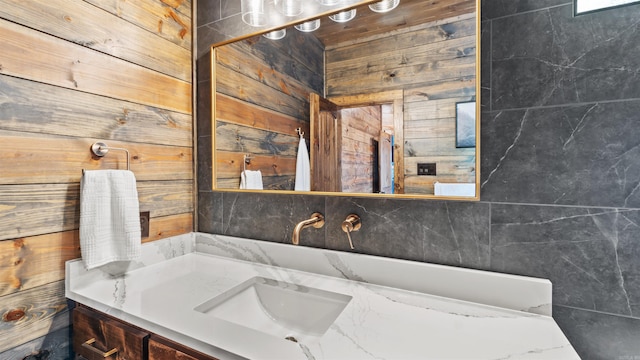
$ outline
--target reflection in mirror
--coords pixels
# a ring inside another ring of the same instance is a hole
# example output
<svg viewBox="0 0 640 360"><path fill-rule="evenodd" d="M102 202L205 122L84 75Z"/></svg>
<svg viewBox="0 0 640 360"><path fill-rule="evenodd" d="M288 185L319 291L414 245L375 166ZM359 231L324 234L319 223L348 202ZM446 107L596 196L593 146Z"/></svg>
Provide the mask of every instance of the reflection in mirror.
<svg viewBox="0 0 640 360"><path fill-rule="evenodd" d="M357 8L355 19L341 24L322 16L319 29L309 32L300 31L291 26L281 40L270 40L262 35L214 47L212 53L214 125L214 188L219 189L239 189L243 170L247 176L260 176L263 190L294 190L296 173L301 168L298 157L300 140L297 129L303 133L309 156L311 191L359 194L393 194L399 196L464 196L477 199L479 148L477 81L478 60L477 51L477 0L447 0L434 4L426 0L403 0L390 12L378 13L365 6ZM456 104L470 104L475 103L475 145L468 138L464 146L456 146Z"/></svg>

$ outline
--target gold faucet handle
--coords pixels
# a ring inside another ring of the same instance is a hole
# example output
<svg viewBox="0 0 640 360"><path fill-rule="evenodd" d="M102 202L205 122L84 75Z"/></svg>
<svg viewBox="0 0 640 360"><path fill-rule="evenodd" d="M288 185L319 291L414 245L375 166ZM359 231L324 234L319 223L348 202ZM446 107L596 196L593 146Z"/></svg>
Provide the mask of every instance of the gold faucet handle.
<svg viewBox="0 0 640 360"><path fill-rule="evenodd" d="M351 249L355 249L353 245L352 240L350 234L353 231L357 231L361 228L361 224L360 217L355 214L351 214L347 216L347 218L342 223L342 229L347 235L349 242L350 247Z"/></svg>
<svg viewBox="0 0 640 360"><path fill-rule="evenodd" d="M353 231L358 231L361 227L361 221L359 216L355 214L351 214L347 216L347 218L342 223L342 230L347 233L349 233Z"/></svg>

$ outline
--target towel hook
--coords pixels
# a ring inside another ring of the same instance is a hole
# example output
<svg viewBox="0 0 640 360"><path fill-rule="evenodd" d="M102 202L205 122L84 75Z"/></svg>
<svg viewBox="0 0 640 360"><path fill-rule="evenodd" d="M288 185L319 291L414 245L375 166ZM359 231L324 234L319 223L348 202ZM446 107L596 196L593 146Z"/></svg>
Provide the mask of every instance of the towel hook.
<svg viewBox="0 0 640 360"><path fill-rule="evenodd" d="M110 147L105 144L106 143L101 142L97 142L93 144L92 143L91 149L92 153L96 156L101 157L105 156L108 152L110 150L124 151L126 154L127 166L127 170L130 170L130 155L128 150L124 148L120 148Z"/></svg>
<svg viewBox="0 0 640 360"><path fill-rule="evenodd" d="M300 127L299 127L295 129L297 130L296 131L300 137L304 137L304 133Z"/></svg>
<svg viewBox="0 0 640 360"><path fill-rule="evenodd" d="M251 163L251 155L249 154L244 154L243 168L245 172L246 170L246 165Z"/></svg>

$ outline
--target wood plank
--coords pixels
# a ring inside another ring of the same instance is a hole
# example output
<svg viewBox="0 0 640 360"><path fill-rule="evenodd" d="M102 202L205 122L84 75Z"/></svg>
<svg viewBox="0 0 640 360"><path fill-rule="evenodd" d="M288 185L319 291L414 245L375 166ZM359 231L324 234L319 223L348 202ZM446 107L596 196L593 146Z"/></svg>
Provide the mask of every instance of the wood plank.
<svg viewBox="0 0 640 360"><path fill-rule="evenodd" d="M252 157L250 164L245 165L248 170L260 170L264 176L276 176L291 175L295 174L295 169L296 157L266 156L256 155ZM217 173L220 178L240 178L240 173L243 168L243 153L235 153L233 152L217 151L216 165Z"/></svg>
<svg viewBox="0 0 640 360"><path fill-rule="evenodd" d="M45 137L0 130L0 167L3 171L3 175L0 179L0 184L68 183L73 182L79 182L82 169L90 170L105 169L126 169L126 154L121 151L113 151L102 158L93 158L90 149L91 144L102 139L80 138L70 138L54 136ZM108 146L128 149L131 157L131 169L139 181L152 180L185 180L193 178L192 163L192 149L188 147L179 147L152 145L115 141L108 141ZM55 149L64 149L64 151L51 151Z"/></svg>
<svg viewBox="0 0 640 360"><path fill-rule="evenodd" d="M464 182L473 182L475 178L475 155L463 155L461 156L440 156L436 157L432 156L426 157L414 157L406 158L405 161L406 168L405 173L406 176L413 175L417 175L417 163L436 163L437 171L436 169L437 176L444 176L449 178L466 179ZM432 176L421 176L424 178L429 178Z"/></svg>
<svg viewBox="0 0 640 360"><path fill-rule="evenodd" d="M458 79L462 77L467 77L475 74L475 56L457 58L438 61L428 64L421 64L396 67L391 67L380 72L360 73L353 72L345 73L334 73L331 77L327 75L327 88L329 96L338 96L343 94L364 93L370 91L374 92L392 89L400 89L415 85L446 79ZM430 71L430 69L438 69ZM336 80L340 80L339 84Z"/></svg>
<svg viewBox="0 0 640 360"><path fill-rule="evenodd" d="M404 122L404 107L403 100L395 100L393 104L394 120L393 118L394 128L394 144L393 148L394 168L394 193L399 194L405 194L404 185L404 174L405 170L404 165L404 130L403 126Z"/></svg>
<svg viewBox="0 0 640 360"><path fill-rule="evenodd" d="M17 77L124 100L189 114L191 113L191 84L154 71L67 41L0 19L0 31L3 35L3 61L0 73Z"/></svg>
<svg viewBox="0 0 640 360"><path fill-rule="evenodd" d="M0 297L0 312L3 316L4 321L0 321L0 352L10 349L46 335L59 329L66 328L70 325L66 299L64 293L64 281L58 281L31 289Z"/></svg>
<svg viewBox="0 0 640 360"><path fill-rule="evenodd" d="M404 99L405 103L419 102L428 100L432 100L456 98L466 98L471 99L475 98L476 82L475 76L469 76L456 79L447 79L433 82L420 86L405 89L404 94Z"/></svg>
<svg viewBox="0 0 640 360"><path fill-rule="evenodd" d="M464 102L473 100L475 98L465 97L455 98L432 100L419 102L405 103L405 121L421 120L426 119L438 119L451 118L455 119L456 115L456 102Z"/></svg>
<svg viewBox="0 0 640 360"><path fill-rule="evenodd" d="M475 57L475 36L468 36L462 38L449 40L439 43L432 43L421 45L415 45L408 49L390 52L384 48L373 48L379 50L373 53L369 47L359 49L349 56L349 60L327 63L326 77L331 78L344 75L350 73L378 73L400 68L406 65L428 64L432 64L456 58L471 57Z"/></svg>
<svg viewBox="0 0 640 360"><path fill-rule="evenodd" d="M69 335L71 332L71 327L65 327L60 329L50 332L40 337L21 345L6 351L0 353L0 357L4 359L21 359L25 360L52 359L71 359L73 353L71 341Z"/></svg>
<svg viewBox="0 0 640 360"><path fill-rule="evenodd" d="M455 118L440 118L436 119L407 121L405 123L405 139L422 139L445 138L449 138L453 137L455 140L455 135L456 127ZM455 147L455 141L453 145Z"/></svg>
<svg viewBox="0 0 640 360"><path fill-rule="evenodd" d="M326 52L326 59L327 63L336 63L352 60L355 54L368 57L372 55L382 55L386 53L402 52L402 51L416 47L418 48L424 45L442 47L442 43L467 37L475 37L476 30L475 19L475 15L469 15L464 18L453 18L449 19L441 18L441 20L427 27L414 29L409 29L402 33L391 36L378 37L370 39L363 38L356 44L342 43L330 47ZM369 48L369 52L364 50Z"/></svg>
<svg viewBox="0 0 640 360"><path fill-rule="evenodd" d="M38 184L16 185L0 185L0 227L4 230L0 235L0 240L40 235L41 234L61 232L79 228L79 182L69 184ZM140 195L140 210L151 210L151 216L161 216L193 212L192 193L187 192L193 187L191 181L179 181L154 182L138 182L138 191Z"/></svg>
<svg viewBox="0 0 640 360"><path fill-rule="evenodd" d="M215 150L220 151L235 152L253 155L292 156L296 156L299 143L299 139L297 135L291 136L252 128L218 121L216 127Z"/></svg>
<svg viewBox="0 0 640 360"><path fill-rule="evenodd" d="M150 220L150 224L149 237L141 239L143 243L151 242L163 239L169 237L188 233L194 231L193 226L193 212L188 213L158 217L152 217Z"/></svg>
<svg viewBox="0 0 640 360"><path fill-rule="evenodd" d="M73 230L36 236L0 241L0 296L30 289L50 283L63 280L65 275L65 261L80 257L80 248L78 232Z"/></svg>
<svg viewBox="0 0 640 360"><path fill-rule="evenodd" d="M218 59L220 63L257 80L261 81L274 87L279 87L280 78L284 78L294 86L298 88L306 89L306 91L321 92L324 85L324 53L313 45L309 46L309 41L302 41L293 48L283 48L283 44L278 41L272 41L260 36L254 39L238 42L216 48L219 53ZM301 51L306 60L301 61L295 58ZM293 87L292 92L297 91Z"/></svg>
<svg viewBox="0 0 640 360"><path fill-rule="evenodd" d="M405 140L404 149L405 160L408 157L422 157L452 155L475 155L477 149L473 148L455 148L455 136L451 137L445 138L421 139L413 139Z"/></svg>
<svg viewBox="0 0 640 360"><path fill-rule="evenodd" d="M168 339L159 336L155 334L152 334L148 342L149 352L149 360L165 360L169 359L178 360L218 360L218 359L205 354L204 354Z"/></svg>
<svg viewBox="0 0 640 360"><path fill-rule="evenodd" d="M307 140L309 136L309 122L300 120L272 110L264 108L218 93L216 96L216 102L215 106L216 112L216 121L222 121L235 124L249 126L255 128L288 135L297 135L296 129L301 128L305 132Z"/></svg>
<svg viewBox="0 0 640 360"><path fill-rule="evenodd" d="M263 188L266 190L286 190L293 191L295 182L295 176L288 175L290 176L282 175L284 176L263 176ZM217 189L239 189L240 180L237 176L233 178L217 178Z"/></svg>
<svg viewBox="0 0 640 360"><path fill-rule="evenodd" d="M173 4L173 6L158 0L116 1L110 0L85 0L89 3L113 14L163 38L188 50L191 50L191 14L190 3L183 1L179 4ZM180 10L178 10L182 4L184 4Z"/></svg>
<svg viewBox="0 0 640 360"><path fill-rule="evenodd" d="M106 16L103 10L82 0L34 0L17 2L10 0L0 0L0 5L3 9L3 18L39 30L43 32L130 62L174 77L187 82L191 82L191 59L190 50L159 37L135 24L114 16Z"/></svg>
<svg viewBox="0 0 640 360"><path fill-rule="evenodd" d="M308 100L297 99L279 90L254 80L223 66L216 66L215 80L217 92L279 112L303 120L309 118L308 105Z"/></svg>
<svg viewBox="0 0 640 360"><path fill-rule="evenodd" d="M185 114L72 90L3 75L0 75L0 95L3 104L0 108L0 129L25 132L96 138L104 140L117 139L121 141L138 142L142 140L147 143L192 147L192 115Z"/></svg>

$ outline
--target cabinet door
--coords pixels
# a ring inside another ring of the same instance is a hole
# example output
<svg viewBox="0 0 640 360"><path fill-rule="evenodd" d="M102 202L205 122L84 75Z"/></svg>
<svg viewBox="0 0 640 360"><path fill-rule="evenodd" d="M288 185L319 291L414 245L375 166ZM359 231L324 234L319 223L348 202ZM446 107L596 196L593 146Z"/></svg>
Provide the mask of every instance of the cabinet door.
<svg viewBox="0 0 640 360"><path fill-rule="evenodd" d="M73 311L73 344L75 353L89 360L107 359L126 360L146 360L146 344L148 337L148 333L132 327L98 312L82 307L76 307Z"/></svg>
<svg viewBox="0 0 640 360"><path fill-rule="evenodd" d="M148 346L149 350L149 360L165 360L169 359L174 360L218 360L218 359L204 354L154 334L149 340Z"/></svg>

